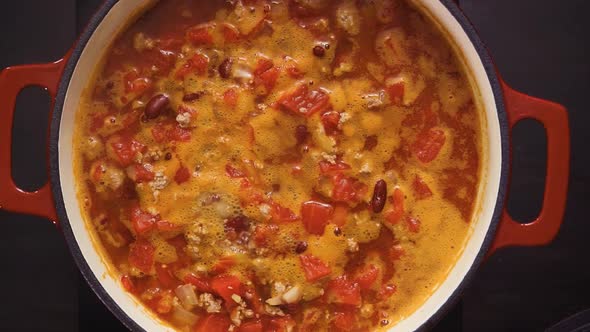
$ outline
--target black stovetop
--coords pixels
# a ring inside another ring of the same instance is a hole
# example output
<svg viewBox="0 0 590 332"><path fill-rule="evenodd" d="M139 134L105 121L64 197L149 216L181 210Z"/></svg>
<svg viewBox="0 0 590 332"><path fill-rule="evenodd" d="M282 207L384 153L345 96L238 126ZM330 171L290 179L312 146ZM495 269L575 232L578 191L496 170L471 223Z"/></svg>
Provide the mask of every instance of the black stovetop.
<svg viewBox="0 0 590 332"><path fill-rule="evenodd" d="M590 307L590 269L587 240L590 234L590 225L585 207L588 202L590 181L588 149L582 148L590 139L588 126L590 110L587 100L590 89L590 20L586 17L590 11L590 0L460 0L461 5L479 31L507 82L523 92L562 103L569 109L572 133L573 151L568 207L560 234L551 245L539 248L513 248L501 250L480 268L474 281L465 292L460 303L441 321L435 331L542 331L572 314ZM0 331L124 331L123 327L98 300L78 273L60 233L48 222L40 218L23 216L0 211ZM18 64L50 61L61 57L70 47L101 0L19 0L0 3L0 68ZM543 127L535 122L522 122L514 131L512 184L509 211L520 220L532 220L542 203L546 146ZM45 181L45 140L47 120L47 96L34 89L28 89L19 96L15 127L14 168L13 177L26 189L34 189Z"/></svg>

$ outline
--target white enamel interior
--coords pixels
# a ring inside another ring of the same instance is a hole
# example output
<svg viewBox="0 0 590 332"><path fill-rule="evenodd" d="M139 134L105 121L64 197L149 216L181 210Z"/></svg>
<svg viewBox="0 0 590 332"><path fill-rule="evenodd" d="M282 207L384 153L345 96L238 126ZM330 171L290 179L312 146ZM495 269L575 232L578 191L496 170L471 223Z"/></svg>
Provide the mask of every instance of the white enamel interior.
<svg viewBox="0 0 590 332"><path fill-rule="evenodd" d="M61 186L66 211L77 243L90 268L102 286L123 311L145 330L150 331L173 330L156 319L132 297L122 289L118 281L110 273L100 254L95 248L90 234L83 220L76 195L72 158L72 138L75 115L82 93L94 71L97 64L115 35L124 27L131 16L154 0L124 0L116 4L96 29L84 50L76 66L66 96L62 116L58 142ZM485 111L484 130L487 135L487 157L484 161L484 178L479 195L479 216L472 222L473 232L461 256L446 278L427 301L415 312L390 329L390 331L413 331L422 325L444 304L461 282L472 266L476 257L479 252L491 222L499 189L501 169L501 139L500 128L491 86L481 61L473 45L460 25L439 0L416 0L445 28L462 53L466 63L481 94L483 107Z"/></svg>

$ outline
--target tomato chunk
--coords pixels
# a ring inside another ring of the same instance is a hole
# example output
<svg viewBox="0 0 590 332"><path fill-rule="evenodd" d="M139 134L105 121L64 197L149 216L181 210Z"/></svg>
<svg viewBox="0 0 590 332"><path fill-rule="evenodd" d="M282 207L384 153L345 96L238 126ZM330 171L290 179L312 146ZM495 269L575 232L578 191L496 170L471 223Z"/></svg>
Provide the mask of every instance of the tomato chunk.
<svg viewBox="0 0 590 332"><path fill-rule="evenodd" d="M225 314L209 314L203 318L196 323L192 330L194 332L227 332L230 327L231 323L229 317Z"/></svg>
<svg viewBox="0 0 590 332"><path fill-rule="evenodd" d="M228 106L233 108L237 105L238 97L237 90L233 88L229 88L231 89L226 90L223 95L224 103Z"/></svg>
<svg viewBox="0 0 590 332"><path fill-rule="evenodd" d="M275 202L271 202L270 204L271 208L270 211L271 219L276 222L292 222L298 220L299 218L291 209L284 207L279 204Z"/></svg>
<svg viewBox="0 0 590 332"><path fill-rule="evenodd" d="M194 26L188 29L186 33L186 38L191 42L196 45L209 45L213 44L213 37L212 33L215 26L212 24L199 24L201 25Z"/></svg>
<svg viewBox="0 0 590 332"><path fill-rule="evenodd" d="M230 164L227 164L225 168L226 172L227 175L231 178L242 178L247 176L248 175L246 171L235 167Z"/></svg>
<svg viewBox="0 0 590 332"><path fill-rule="evenodd" d="M252 321L241 324L237 331L240 332L262 332L263 330L263 325L261 321L259 320L256 320Z"/></svg>
<svg viewBox="0 0 590 332"><path fill-rule="evenodd" d="M363 268L360 273L355 280L359 285L362 290L367 290L371 288L378 278L380 270L375 266L373 264L369 264Z"/></svg>
<svg viewBox="0 0 590 332"><path fill-rule="evenodd" d="M243 294L242 293L242 284L240 280L235 276L231 275L220 275L213 278L210 283L211 289L222 298L225 302L226 307L231 308L237 305L235 301L230 297L234 294L239 295Z"/></svg>
<svg viewBox="0 0 590 332"><path fill-rule="evenodd" d="M224 23L223 26L223 33L224 39L226 43L232 43L237 42L240 38L240 33L238 29L233 25L228 23Z"/></svg>
<svg viewBox="0 0 590 332"><path fill-rule="evenodd" d="M392 103L396 105L398 105L402 104L405 90L405 85L403 81L386 86L386 90Z"/></svg>
<svg viewBox="0 0 590 332"><path fill-rule="evenodd" d="M136 164L134 164L131 172L128 172L128 174L133 181L137 183L140 183L152 181L154 179L155 175L153 172L145 168L144 165Z"/></svg>
<svg viewBox="0 0 590 332"><path fill-rule="evenodd" d="M204 278L195 275L195 274L190 273L185 276L183 281L192 285L195 286L196 290L200 292L211 292L211 288L208 281Z"/></svg>
<svg viewBox="0 0 590 332"><path fill-rule="evenodd" d="M272 61L267 59L260 59L256 68L254 71L254 85L262 95L267 94L273 89L279 76L279 69L274 66Z"/></svg>
<svg viewBox="0 0 590 332"><path fill-rule="evenodd" d="M146 234L152 230L156 227L157 217L149 213L142 211L138 206L134 206L131 210L131 222L134 230L139 237Z"/></svg>
<svg viewBox="0 0 590 332"><path fill-rule="evenodd" d="M181 184L188 181L190 178L190 173L187 167L183 166L181 166L176 172L174 178L175 182L180 185Z"/></svg>
<svg viewBox="0 0 590 332"><path fill-rule="evenodd" d="M367 193L368 187L363 183L354 178L348 177L341 174L337 174L332 180L334 186L332 192L332 197L335 201L344 202L356 202L360 200Z"/></svg>
<svg viewBox="0 0 590 332"><path fill-rule="evenodd" d="M356 316L354 310L346 310L338 311L334 313L334 317L333 324L335 328L341 331L352 331L356 322Z"/></svg>
<svg viewBox="0 0 590 332"><path fill-rule="evenodd" d="M315 113L327 110L330 106L328 94L321 90L309 90L308 85L303 84L298 86L294 92L284 95L279 99L278 104L284 109L298 115L309 117Z"/></svg>
<svg viewBox="0 0 590 332"><path fill-rule="evenodd" d="M209 58L207 56L200 53L196 53L187 61L176 71L176 79L183 79L190 73L196 73L199 75L204 75L207 71L208 66L209 62Z"/></svg>
<svg viewBox="0 0 590 332"><path fill-rule="evenodd" d="M424 163L428 163L434 160L438 155L444 144L446 139L444 131L437 129L433 128L422 132L418 135L415 141L412 146L412 151L418 160Z"/></svg>
<svg viewBox="0 0 590 332"><path fill-rule="evenodd" d="M315 281L320 279L330 274L331 273L331 269L328 265L318 258L308 254L300 255L300 262L305 274L307 281Z"/></svg>
<svg viewBox="0 0 590 332"><path fill-rule="evenodd" d="M313 201L307 201L302 204L301 213L302 220L305 227L307 231L311 234L319 235L323 235L325 227L328 223L335 209L331 205Z"/></svg>
<svg viewBox="0 0 590 332"><path fill-rule="evenodd" d="M179 285L180 284L178 280L174 277L170 268L168 265L160 264L156 264L156 271L158 279L158 280L163 287L166 288L170 289L175 287Z"/></svg>
<svg viewBox="0 0 590 332"><path fill-rule="evenodd" d="M146 147L141 143L135 140L130 137L124 136L115 136L109 140L112 148L116 156L116 160L121 166L125 167L130 166L138 152L143 152Z"/></svg>
<svg viewBox="0 0 590 332"><path fill-rule="evenodd" d="M385 217L389 223L393 224L397 224L401 219L404 213L404 194L399 188L395 188L393 194L390 198L393 207L388 212Z"/></svg>
<svg viewBox="0 0 590 332"><path fill-rule="evenodd" d="M135 286L131 277L127 275L123 275L121 278L121 282L124 288L127 292L134 293L135 291Z"/></svg>
<svg viewBox="0 0 590 332"><path fill-rule="evenodd" d="M270 239L274 238L278 234L279 228L277 225L271 224L258 224L254 232L254 240L257 246L264 247L268 245Z"/></svg>
<svg viewBox="0 0 590 332"><path fill-rule="evenodd" d="M356 281L352 281L348 279L345 275L343 275L329 282L327 290L327 298L330 303L336 303L340 304L357 306L361 304L361 289L359 285Z"/></svg>
<svg viewBox="0 0 590 332"><path fill-rule="evenodd" d="M332 163L323 160L318 163L320 168L320 173L323 174L329 174L341 171L343 171L351 169L351 167L347 164L341 161L338 161L334 163Z"/></svg>
<svg viewBox="0 0 590 332"><path fill-rule="evenodd" d="M149 273L152 268L154 261L154 257L155 249L147 240L139 239L134 243L130 245L130 247L128 259L130 264L146 274Z"/></svg>
<svg viewBox="0 0 590 332"><path fill-rule="evenodd" d="M333 111L328 111L330 112L326 112L321 115L321 121L323 125L325 133L328 135L333 135L339 132L339 122L341 117L339 112Z"/></svg>
<svg viewBox="0 0 590 332"><path fill-rule="evenodd" d="M420 225L421 223L419 219L415 217L409 216L406 218L406 222L409 230L414 233L418 233L420 229Z"/></svg>
<svg viewBox="0 0 590 332"><path fill-rule="evenodd" d="M426 199L432 196L433 194L431 190L424 180L418 176L416 176L414 180L412 185L417 198L420 200L422 199Z"/></svg>

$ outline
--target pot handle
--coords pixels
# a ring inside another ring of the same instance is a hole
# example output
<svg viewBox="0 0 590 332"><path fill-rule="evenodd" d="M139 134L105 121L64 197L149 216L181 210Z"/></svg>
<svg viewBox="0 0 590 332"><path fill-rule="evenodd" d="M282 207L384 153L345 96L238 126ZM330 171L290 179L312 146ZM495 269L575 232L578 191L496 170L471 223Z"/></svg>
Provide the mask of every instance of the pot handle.
<svg viewBox="0 0 590 332"><path fill-rule="evenodd" d="M564 106L548 101L529 96L514 90L502 81L502 87L504 95L510 130L522 119L533 119L538 121L545 127L547 139L547 166L543 205L539 215L534 221L524 224L515 222L504 207L496 237L488 254L490 255L499 248L511 246L528 246L545 245L552 241L557 234L561 225L565 209L568 185L570 156L570 136L568 115Z"/></svg>
<svg viewBox="0 0 590 332"><path fill-rule="evenodd" d="M57 223L57 218L49 182L35 192L27 192L17 187L13 180L11 172L12 166L11 154L12 144L12 132L15 109L16 98L22 89L29 86L39 86L47 90L51 97L51 109L53 109L57 89L62 72L66 62L66 57L52 63L16 66L7 68L0 72L0 208L14 212L35 215L50 219L53 223Z"/></svg>

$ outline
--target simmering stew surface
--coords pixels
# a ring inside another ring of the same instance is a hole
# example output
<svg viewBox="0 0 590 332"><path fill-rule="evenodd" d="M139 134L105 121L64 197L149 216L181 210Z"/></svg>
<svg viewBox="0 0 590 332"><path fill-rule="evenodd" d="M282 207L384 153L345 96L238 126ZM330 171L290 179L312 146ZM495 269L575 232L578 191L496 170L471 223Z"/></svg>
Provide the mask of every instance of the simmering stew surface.
<svg viewBox="0 0 590 332"><path fill-rule="evenodd" d="M168 0L157 3L115 39L91 83L77 114L75 166L82 211L96 234L123 287L163 320L182 331L369 331L389 328L418 308L445 278L466 242L478 192L482 154L478 99L459 58L435 24L404 0L254 0L210 1Z"/></svg>

